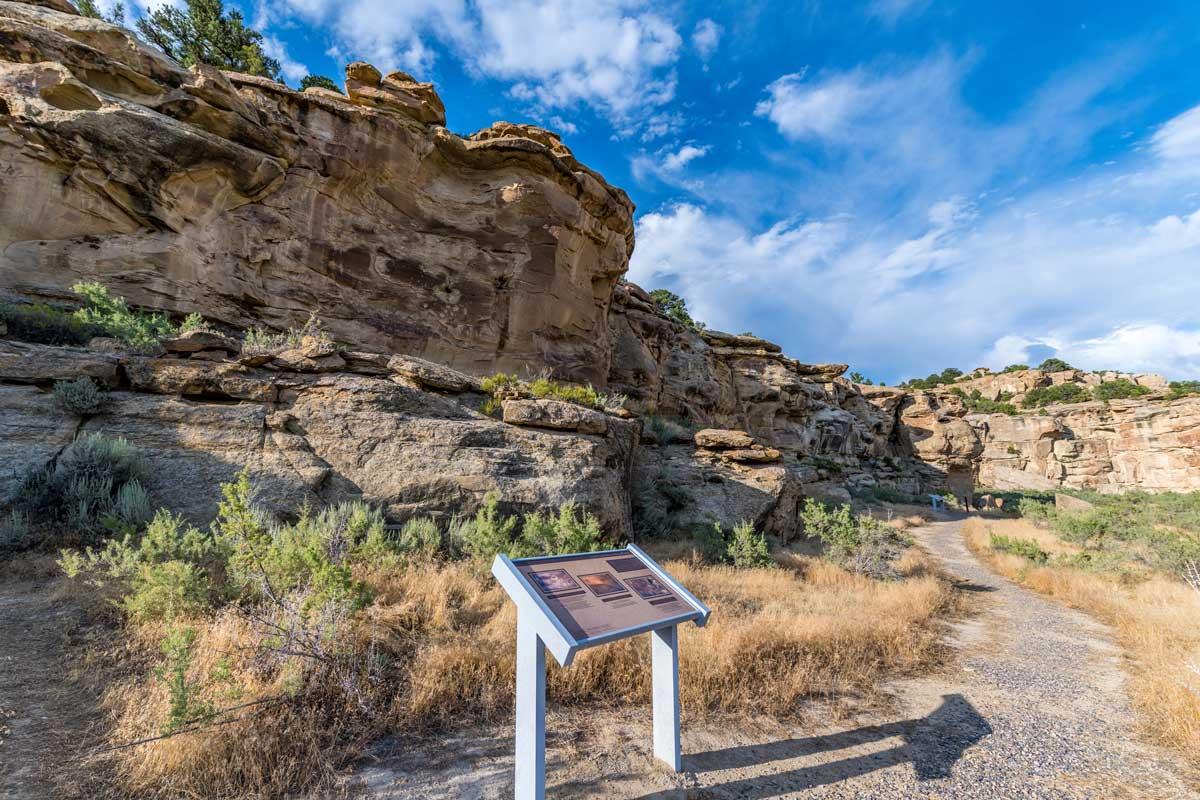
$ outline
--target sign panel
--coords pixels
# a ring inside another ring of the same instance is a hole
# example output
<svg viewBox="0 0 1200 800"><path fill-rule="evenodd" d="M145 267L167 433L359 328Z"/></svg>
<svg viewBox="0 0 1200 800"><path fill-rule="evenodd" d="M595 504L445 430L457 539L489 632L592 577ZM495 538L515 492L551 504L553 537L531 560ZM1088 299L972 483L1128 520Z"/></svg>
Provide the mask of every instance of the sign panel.
<svg viewBox="0 0 1200 800"><path fill-rule="evenodd" d="M544 606L580 646L612 640L628 632L642 631L697 618L703 613L686 593L648 559L631 549L595 553L520 559L511 562L538 596Z"/></svg>

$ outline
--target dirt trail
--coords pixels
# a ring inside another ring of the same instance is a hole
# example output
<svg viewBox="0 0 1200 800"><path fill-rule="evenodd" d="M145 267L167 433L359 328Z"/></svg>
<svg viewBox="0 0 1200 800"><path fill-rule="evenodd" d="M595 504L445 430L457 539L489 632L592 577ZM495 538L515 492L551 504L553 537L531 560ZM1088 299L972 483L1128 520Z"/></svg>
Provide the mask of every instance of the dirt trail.
<svg viewBox="0 0 1200 800"><path fill-rule="evenodd" d="M548 722L548 796L656 799L729 798L1166 798L1188 800L1200 798L1177 779L1166 756L1135 741L1135 724L1123 687L1120 653L1105 627L1083 615L1043 599L990 572L965 548L957 522L943 522L910 531L978 601L978 612L954 630L955 665L939 674L892 685L900 710L889 719L859 719L849 724L798 729L766 724L753 731L684 727L684 772L676 776L658 768L649 753L649 709L636 709L625 715L552 717ZM470 732L419 748L399 741L379 749L377 764L357 773L369 795L379 798L498 798L511 796L512 736L506 727Z"/></svg>
<svg viewBox="0 0 1200 800"><path fill-rule="evenodd" d="M99 713L89 693L68 679L64 655L72 634L79 626L79 611L70 605L54 602L44 585L15 581L0 581L0 799L9 800L60 797L69 789L67 776L77 768L75 759Z"/></svg>

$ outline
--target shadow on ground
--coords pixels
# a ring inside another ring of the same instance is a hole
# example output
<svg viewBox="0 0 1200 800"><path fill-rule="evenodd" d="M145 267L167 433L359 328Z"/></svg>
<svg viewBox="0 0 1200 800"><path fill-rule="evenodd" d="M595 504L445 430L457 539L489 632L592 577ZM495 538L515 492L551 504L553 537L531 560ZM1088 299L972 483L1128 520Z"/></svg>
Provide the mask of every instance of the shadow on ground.
<svg viewBox="0 0 1200 800"><path fill-rule="evenodd" d="M765 744L741 746L684 756L684 771L696 773L751 767L766 763L822 754L899 736L903 743L887 750L830 761L786 772L771 774L768 786L761 776L704 787L704 792L747 798L778 797L781 783L797 788L809 788L838 782L911 761L919 781L950 777L953 766L969 748L992 733L992 727L961 694L943 695L941 706L926 717L881 725L873 725L835 734L785 740ZM684 800L696 795L695 789L672 789L641 796L638 800Z"/></svg>

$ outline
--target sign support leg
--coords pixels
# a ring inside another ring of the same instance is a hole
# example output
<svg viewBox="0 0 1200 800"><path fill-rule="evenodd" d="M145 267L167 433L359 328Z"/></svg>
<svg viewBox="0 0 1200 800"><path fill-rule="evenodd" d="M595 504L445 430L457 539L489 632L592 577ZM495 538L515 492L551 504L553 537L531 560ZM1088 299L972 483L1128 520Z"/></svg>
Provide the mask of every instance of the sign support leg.
<svg viewBox="0 0 1200 800"><path fill-rule="evenodd" d="M653 733L654 755L677 772L681 771L680 716L678 669L678 632L677 625L653 631L651 635L652 657Z"/></svg>
<svg viewBox="0 0 1200 800"><path fill-rule="evenodd" d="M545 649L526 613L518 613L517 627L516 701L515 712L515 800L543 800L545 792Z"/></svg>

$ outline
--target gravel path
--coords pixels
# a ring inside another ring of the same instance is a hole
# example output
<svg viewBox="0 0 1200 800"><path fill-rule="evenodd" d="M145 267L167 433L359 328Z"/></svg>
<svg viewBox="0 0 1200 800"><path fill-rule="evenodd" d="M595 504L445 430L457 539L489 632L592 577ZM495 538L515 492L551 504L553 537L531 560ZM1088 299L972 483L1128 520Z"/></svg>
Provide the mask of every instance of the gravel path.
<svg viewBox="0 0 1200 800"><path fill-rule="evenodd" d="M590 797L677 800L705 798L1151 798L1199 800L1174 774L1167 757L1135 741L1135 724L1123 688L1120 653L1102 624L1041 598L990 572L964 547L959 522L943 522L909 532L978 598L978 612L955 628L956 667L938 675L893 684L902 712L889 719L796 730L764 724L759 729L684 730L684 772L676 776L658 768L648 752L649 723L639 711L626 717L552 718L548 724L548 797ZM358 774L375 798L510 798L512 737L508 727L447 738L433 747L381 749L378 764Z"/></svg>
<svg viewBox="0 0 1200 800"><path fill-rule="evenodd" d="M64 653L77 644L71 639L80 622L78 610L67 604L55 602L41 585L0 580L0 797L4 800L38 800L76 795L78 787L71 776L77 768L75 758L100 715L91 692L66 676Z"/></svg>

